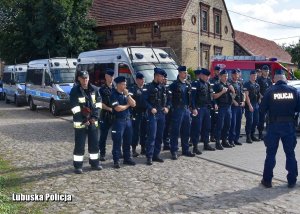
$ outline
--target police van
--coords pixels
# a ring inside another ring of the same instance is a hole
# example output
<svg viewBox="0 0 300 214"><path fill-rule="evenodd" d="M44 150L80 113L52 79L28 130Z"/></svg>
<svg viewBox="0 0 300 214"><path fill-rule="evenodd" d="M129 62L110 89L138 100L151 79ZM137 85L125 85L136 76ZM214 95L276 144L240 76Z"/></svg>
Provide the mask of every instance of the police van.
<svg viewBox="0 0 300 214"><path fill-rule="evenodd" d="M174 60L169 53L164 50L159 48L141 47L119 47L121 48L109 49L97 50L93 51L83 52L78 56L77 72L84 70L87 70L89 73L91 83L97 86L102 86L105 82L105 73L108 68L114 70L114 78L118 76L125 76L128 84L134 83L135 75L138 72L142 73L145 77L145 82L148 83L153 80L154 72L154 68L156 67L164 69L167 73L169 82L176 80L178 72L177 69L178 66Z"/></svg>
<svg viewBox="0 0 300 214"><path fill-rule="evenodd" d="M239 68L241 71L242 78L244 81L248 81L250 77L250 71L252 70L261 69L263 65L267 65L269 67L271 80L272 78L272 81L275 73L275 70L280 69L284 70L286 74L287 79L290 80L295 80L296 78L292 72L288 69L284 67L281 63L278 62L276 58L267 58L264 56L227 56L217 55L219 56L214 56L212 57L211 66L211 72L213 77L214 73L213 71L215 67L215 66L219 66L221 69L225 69L229 71L229 75L231 75L231 70Z"/></svg>
<svg viewBox="0 0 300 214"><path fill-rule="evenodd" d="M26 98L29 104L30 110L36 110L37 106L45 107L50 109L50 112L54 115L58 115L61 111L70 110L69 94L74 83L76 69L77 59L60 57L56 57L58 58L43 59L31 61L28 63L28 67L25 88Z"/></svg>
<svg viewBox="0 0 300 214"><path fill-rule="evenodd" d="M3 86L3 82L1 78L0 81L0 100L3 100L4 99Z"/></svg>
<svg viewBox="0 0 300 214"><path fill-rule="evenodd" d="M6 103L14 102L16 106L20 106L24 104L26 104L25 87L25 81L27 70L27 64L19 64L15 65L11 65L5 66L3 74L3 88L4 98Z"/></svg>

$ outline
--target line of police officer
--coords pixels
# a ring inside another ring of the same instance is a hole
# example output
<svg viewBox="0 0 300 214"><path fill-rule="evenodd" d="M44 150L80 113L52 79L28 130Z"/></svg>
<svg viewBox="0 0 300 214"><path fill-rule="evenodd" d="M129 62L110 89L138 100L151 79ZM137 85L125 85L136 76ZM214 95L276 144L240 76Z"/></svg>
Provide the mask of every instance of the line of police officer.
<svg viewBox="0 0 300 214"><path fill-rule="evenodd" d="M84 84L95 91L95 87L88 83L88 72L80 72L78 78L79 84L72 89L71 96L71 104L74 115L75 140L74 159L75 173L82 173L82 165L84 150L85 135L89 135L89 152L94 156L90 159L105 161L107 136L110 128L112 127L113 152L114 168L120 168L119 159L124 155L124 164L135 165L131 155L135 157L139 155L136 149L140 141L141 153L147 156L147 165L152 165L152 161L163 162L160 154L164 133L170 133L170 145L171 159L178 160L178 138L181 138L182 155L189 157L202 154L198 146L200 136L204 143L204 150L213 151L217 149L230 148L236 145L242 145L239 141L242 115L245 107L247 123L246 124L247 142L251 144L250 140L257 140L254 135L258 113L254 112L258 109L260 93L259 86L256 82L256 73L251 70L250 81L243 86L240 76L240 69L232 70L232 80L228 81L228 73L225 69L221 70L219 66L215 67L215 76L209 80L210 73L207 69L195 70L196 80L191 83L187 81L187 70L185 66L178 66L178 79L170 85L166 86L167 73L161 68L154 68L154 81L144 86L144 76L140 73L136 73L136 84L127 91L125 77L115 77L116 89L112 85L114 72L111 68L106 71L105 78L106 82L96 94L96 100L87 98L93 96L93 91L84 89ZM91 121L98 122L99 119L100 124L100 141L91 125L99 126ZM100 157L96 157L95 152L91 153L90 147L100 150ZM95 164L90 161L93 169L101 169L99 161ZM215 149L209 145L210 141L216 141ZM83 106L86 106L90 113L85 115ZM189 151L189 138L193 146L193 150ZM264 120L258 129L261 135ZM100 119L96 115L100 108L101 103ZM164 126L169 123L170 129ZM265 84L266 80L260 80ZM132 153L129 151L132 146ZM97 102L97 98L102 102ZM263 77L268 80L267 76Z"/></svg>

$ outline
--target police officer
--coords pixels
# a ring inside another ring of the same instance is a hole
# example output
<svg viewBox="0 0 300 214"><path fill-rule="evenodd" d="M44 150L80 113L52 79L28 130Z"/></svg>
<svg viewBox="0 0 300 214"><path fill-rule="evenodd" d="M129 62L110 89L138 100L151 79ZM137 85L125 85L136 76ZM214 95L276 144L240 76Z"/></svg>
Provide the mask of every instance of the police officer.
<svg viewBox="0 0 300 214"><path fill-rule="evenodd" d="M235 95L235 91L232 85L229 84L227 80L228 80L228 73L225 69L220 72L220 82L214 85L213 88L214 92L213 97L215 99L218 106L218 114L217 121L215 129L216 147L216 149L221 150L223 150L223 147L227 148L231 148L232 147L228 142L228 138L231 120L231 107L233 98ZM222 144L221 146L220 139L222 139Z"/></svg>
<svg viewBox="0 0 300 214"><path fill-rule="evenodd" d="M102 168L99 163L99 154L98 141L98 121L99 109L102 107L101 98L97 88L89 83L89 75L87 71L80 71L78 74L78 78L79 84L77 84L71 89L70 96L70 101L71 109L73 113L73 120L75 131L75 143L73 164L75 169L75 173L82 174L83 172L82 168L84 155L86 137L88 136L88 151L90 155L89 160L92 169L97 170L101 170Z"/></svg>
<svg viewBox="0 0 300 214"><path fill-rule="evenodd" d="M217 118L218 112L217 107L215 101L213 101L213 105L211 109L211 136L210 140L211 142L215 142L216 141L214 136L216 123L217 122ZM212 88L215 84L219 83L219 79L220 71L221 70L220 66L215 66L214 69L214 75L212 79L211 77L209 81L211 85Z"/></svg>
<svg viewBox="0 0 300 214"><path fill-rule="evenodd" d="M170 150L170 138L171 120L172 111L171 108L167 114L166 113L165 120L165 125L163 137L163 150ZM171 100L171 93L169 89L169 87L167 74L164 70L164 79L163 83L166 87L167 93L168 98L167 99Z"/></svg>
<svg viewBox="0 0 300 214"><path fill-rule="evenodd" d="M139 142L140 142L141 148L141 154L145 155L146 154L145 143L146 138L147 122L145 115L146 108L143 99L143 93L145 89L144 82L145 84L144 75L141 73L137 73L136 76L136 81L135 79L136 84L133 85L130 90L130 94L131 94L133 99L136 101L136 105L132 110L132 115L133 119L132 124L133 128L132 149L132 153L133 157L136 157L140 155L136 152L136 148Z"/></svg>
<svg viewBox="0 0 300 214"><path fill-rule="evenodd" d="M109 130L112 125L112 108L110 98L113 87L112 83L114 74L114 70L110 69L106 69L105 80L105 85L101 87L99 91L102 98L102 108L103 108L100 115L100 136L99 143L100 157L100 161L104 161L107 159L105 158L106 152L106 142Z"/></svg>
<svg viewBox="0 0 300 214"><path fill-rule="evenodd" d="M269 76L269 66L267 65L263 65L262 68L262 74L261 76L257 78L257 83L259 84L260 88L260 94L261 98L263 97L267 89L272 86L272 82ZM259 133L259 139L262 140L263 140L263 135L262 133L264 129L265 117L262 113L263 112L259 111L259 120L257 128Z"/></svg>
<svg viewBox="0 0 300 214"><path fill-rule="evenodd" d="M189 140L191 120L189 106L190 108L190 101L191 85L186 81L187 75L187 71L186 66L179 66L178 71L179 73L177 79L170 85L169 89L172 94L171 105L172 112L171 121L171 135L170 142L171 146L170 151L172 160L177 160L178 156L177 151L178 153L178 139L180 135L181 141L182 151L182 155L189 157L194 157L196 154L189 152Z"/></svg>
<svg viewBox="0 0 300 214"><path fill-rule="evenodd" d="M167 103L167 93L166 88L163 84L164 76L164 70L160 68L154 68L154 80L146 86L146 90L144 94L144 100L146 105L147 111L146 110L148 120L148 124L146 145L146 149L147 165L152 165L152 161L161 162L165 161L159 156L161 149L163 134L165 123L165 116L168 112L170 107Z"/></svg>
<svg viewBox="0 0 300 214"><path fill-rule="evenodd" d="M202 153L198 148L199 134L203 131L204 150L214 151L215 149L209 145L209 136L211 127L211 123L210 112L212 104L212 90L210 85L208 82L210 71L206 69L202 68L201 70L196 70L194 74L199 74L199 79L194 81L193 81L192 85L191 100L192 113L194 122L192 128L191 135L191 139L193 146L193 152L198 155Z"/></svg>
<svg viewBox="0 0 300 214"><path fill-rule="evenodd" d="M243 145L239 141L241 125L243 110L243 109L245 105L245 98L244 94L243 85L241 81L239 80L240 78L241 71L238 69L233 69L231 75L232 73L232 78L230 81L230 83L233 87L236 93L236 95L234 99L233 98L233 103L231 107L231 112L232 116L230 129L229 132L229 136L228 141L229 139L229 144L233 146L238 145Z"/></svg>
<svg viewBox="0 0 300 214"><path fill-rule="evenodd" d="M245 110L246 124L245 128L246 136L247 136L246 141L247 143L251 143L254 141L260 141L254 135L255 131L259 118L259 106L258 104L260 100L260 88L257 82L256 81L257 75L256 70L252 70L250 73L250 80L245 83L244 86L245 95L246 99Z"/></svg>
<svg viewBox="0 0 300 214"><path fill-rule="evenodd" d="M295 186L298 174L298 168L294 150L297 143L295 131L294 119L295 113L300 111L300 99L296 89L286 84L286 79L283 70L276 70L274 79L275 85L270 87L265 93L260 106L260 111L264 114L269 114L269 123L267 126L266 134L264 141L266 148L266 157L264 165L263 178L261 182L264 186L268 188L272 187L273 167L274 169L276 163L275 159L280 139L281 139L286 157L286 169L288 172L287 179L289 188L293 188Z"/></svg>
<svg viewBox="0 0 300 214"><path fill-rule="evenodd" d="M136 107L136 102L130 95L126 87L126 78L123 76L119 76L114 79L116 85L116 89L113 89L110 99L112 104L114 119L113 121L111 134L112 134L113 147L112 152L114 164L114 168L120 168L120 164L119 160L121 155L121 147L122 145L123 155L124 159L123 164L130 165L135 165L135 163L132 159L130 149L132 141L132 124L131 117L129 109L131 107Z"/></svg>

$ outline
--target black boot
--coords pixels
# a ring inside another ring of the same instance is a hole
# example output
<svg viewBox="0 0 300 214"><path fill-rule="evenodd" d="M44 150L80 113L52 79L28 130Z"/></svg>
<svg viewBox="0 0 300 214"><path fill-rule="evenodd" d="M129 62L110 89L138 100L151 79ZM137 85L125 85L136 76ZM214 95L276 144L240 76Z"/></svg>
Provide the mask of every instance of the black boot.
<svg viewBox="0 0 300 214"><path fill-rule="evenodd" d="M209 151L215 151L215 148L211 147L208 142L206 143L204 143L204 150Z"/></svg>
<svg viewBox="0 0 300 214"><path fill-rule="evenodd" d="M246 143L252 144L253 142L249 134L248 136L247 134Z"/></svg>
<svg viewBox="0 0 300 214"><path fill-rule="evenodd" d="M146 151L145 146L141 146L141 153L139 154L143 155L146 155Z"/></svg>
<svg viewBox="0 0 300 214"><path fill-rule="evenodd" d="M193 148L193 153L195 153L197 155L201 155L202 153L198 148L197 144L196 146L195 144Z"/></svg>
<svg viewBox="0 0 300 214"><path fill-rule="evenodd" d="M264 136L263 136L262 132L259 132L259 139L262 140L263 140Z"/></svg>
<svg viewBox="0 0 300 214"><path fill-rule="evenodd" d="M259 139L254 136L254 132L252 135L251 133L251 137L252 141L257 141L255 142L261 141Z"/></svg>
<svg viewBox="0 0 300 214"><path fill-rule="evenodd" d="M210 138L210 142L216 142L216 140L214 136L211 136Z"/></svg>
<svg viewBox="0 0 300 214"><path fill-rule="evenodd" d="M223 150L224 149L219 140L216 140L216 149L219 150Z"/></svg>
<svg viewBox="0 0 300 214"><path fill-rule="evenodd" d="M225 148L232 148L232 147L228 142L227 140L222 140L222 146Z"/></svg>
<svg viewBox="0 0 300 214"><path fill-rule="evenodd" d="M235 143L233 141L229 141L229 144L233 147L235 147Z"/></svg>

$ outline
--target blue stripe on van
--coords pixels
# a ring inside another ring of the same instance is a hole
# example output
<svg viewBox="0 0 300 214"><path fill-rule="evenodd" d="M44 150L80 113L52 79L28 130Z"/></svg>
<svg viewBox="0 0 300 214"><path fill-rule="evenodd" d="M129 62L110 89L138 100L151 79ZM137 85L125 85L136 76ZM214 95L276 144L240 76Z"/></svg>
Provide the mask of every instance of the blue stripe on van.
<svg viewBox="0 0 300 214"><path fill-rule="evenodd" d="M59 86L65 93L70 94L70 92L73 86L73 84L71 85L72 84L69 85L65 84L63 85L59 85Z"/></svg>

